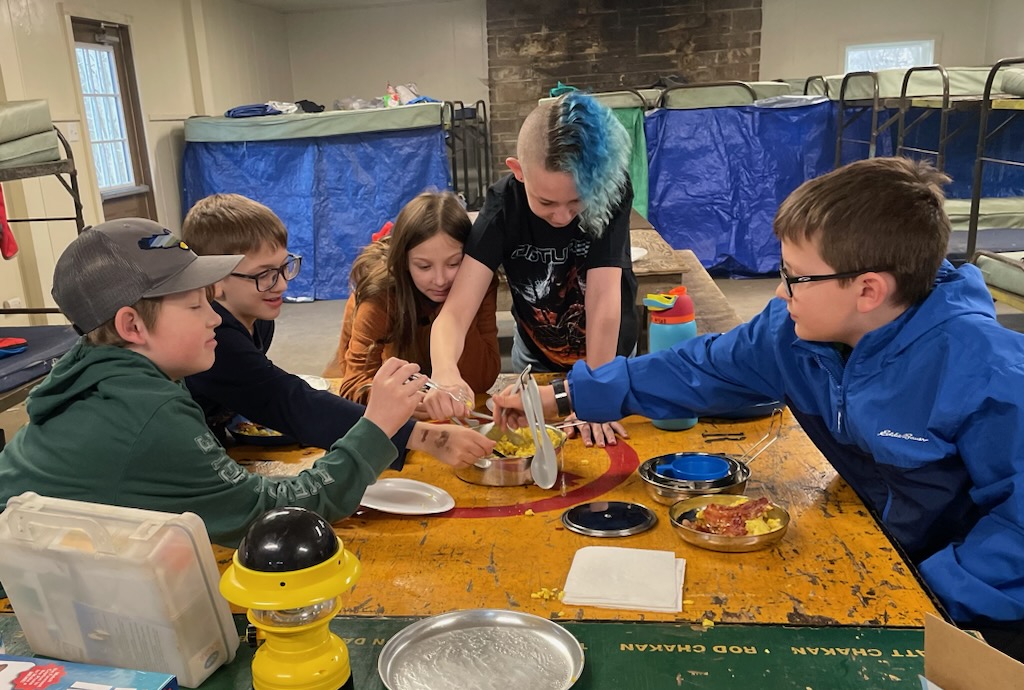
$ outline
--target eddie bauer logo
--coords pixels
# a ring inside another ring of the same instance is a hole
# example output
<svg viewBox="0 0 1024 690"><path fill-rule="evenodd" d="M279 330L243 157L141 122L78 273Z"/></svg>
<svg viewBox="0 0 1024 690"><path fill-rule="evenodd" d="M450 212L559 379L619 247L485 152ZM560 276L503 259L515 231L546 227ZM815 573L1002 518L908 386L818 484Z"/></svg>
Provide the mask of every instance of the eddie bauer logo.
<svg viewBox="0 0 1024 690"><path fill-rule="evenodd" d="M905 440L910 440L918 442L929 442L926 438L917 437L910 433L901 433L895 432L890 429L885 429L878 433L878 437L887 437Z"/></svg>

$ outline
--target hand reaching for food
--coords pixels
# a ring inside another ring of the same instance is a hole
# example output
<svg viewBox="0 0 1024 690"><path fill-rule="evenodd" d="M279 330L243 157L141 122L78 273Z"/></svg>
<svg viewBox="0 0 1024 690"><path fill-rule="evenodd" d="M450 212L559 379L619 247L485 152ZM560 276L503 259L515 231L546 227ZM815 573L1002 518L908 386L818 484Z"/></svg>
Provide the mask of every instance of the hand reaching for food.
<svg viewBox="0 0 1024 690"><path fill-rule="evenodd" d="M457 380L441 382L436 380L431 381L423 401L422 408L426 411L428 419L441 420L448 419L453 417L461 419L467 418L474 408L475 394L464 380L458 378Z"/></svg>
<svg viewBox="0 0 1024 690"><path fill-rule="evenodd" d="M396 358L389 358L382 365L374 377L364 417L376 424L387 436L393 436L412 416L424 396L422 389L422 377L418 376L419 365Z"/></svg>

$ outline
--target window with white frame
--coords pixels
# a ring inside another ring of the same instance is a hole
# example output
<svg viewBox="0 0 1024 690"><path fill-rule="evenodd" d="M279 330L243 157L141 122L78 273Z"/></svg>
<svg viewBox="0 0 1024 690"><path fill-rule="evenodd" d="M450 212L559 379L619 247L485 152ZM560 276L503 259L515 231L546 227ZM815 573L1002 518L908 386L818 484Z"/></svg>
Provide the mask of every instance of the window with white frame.
<svg viewBox="0 0 1024 690"><path fill-rule="evenodd" d="M103 191L109 191L116 188L134 186L135 182L121 93L113 51L110 46L87 43L76 43L76 54L78 70L85 107L85 113L99 188Z"/></svg>
<svg viewBox="0 0 1024 690"><path fill-rule="evenodd" d="M935 40L907 41L853 45L846 46L845 72L861 71L875 71L888 68L910 67L933 64Z"/></svg>

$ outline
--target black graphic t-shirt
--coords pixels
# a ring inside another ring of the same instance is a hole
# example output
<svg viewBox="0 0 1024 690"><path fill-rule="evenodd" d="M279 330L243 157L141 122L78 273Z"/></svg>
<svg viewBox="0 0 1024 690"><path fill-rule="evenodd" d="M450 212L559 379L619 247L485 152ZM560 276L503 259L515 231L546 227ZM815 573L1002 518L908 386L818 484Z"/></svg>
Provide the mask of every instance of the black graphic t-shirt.
<svg viewBox="0 0 1024 690"><path fill-rule="evenodd" d="M533 214L529 208L524 185L511 174L491 186L465 247L466 254L494 270L504 266L513 301L513 313L522 340L534 356L553 370L567 370L576 361L586 357L586 337L585 296L587 271L592 268L621 267L621 315L616 354L629 355L637 343L636 284L630 257L629 217L633 197L632 188L628 185L603 235L596 239L579 228L578 218L566 227L556 228Z"/></svg>

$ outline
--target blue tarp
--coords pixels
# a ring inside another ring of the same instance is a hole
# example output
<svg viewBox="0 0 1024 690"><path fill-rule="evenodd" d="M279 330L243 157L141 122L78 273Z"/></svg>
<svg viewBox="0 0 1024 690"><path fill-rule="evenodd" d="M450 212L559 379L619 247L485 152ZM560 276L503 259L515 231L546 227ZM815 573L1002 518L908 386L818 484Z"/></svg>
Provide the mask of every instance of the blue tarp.
<svg viewBox="0 0 1024 690"><path fill-rule="evenodd" d="M771 108L744 106L682 110L660 109L648 113L645 124L649 163L649 220L676 249L692 249L705 267L716 272L738 275L766 274L777 270L780 258L779 244L772 233L772 222L779 203L802 182L833 169L835 130L832 103L825 102L801 107Z"/></svg>
<svg viewBox="0 0 1024 690"><path fill-rule="evenodd" d="M978 109L951 112L947 124L947 143L944 170L953 180L945 190L947 197L954 199L971 199L979 126ZM988 125L990 137L986 144L986 156L1014 161L1024 161L1024 120L1017 120L1013 111L992 111ZM986 163L983 169L983 197L1005 197L1024 196L1024 167ZM940 124L939 113L932 108L925 119L917 120L925 111L911 107L906 118L907 123L916 122L905 138L904 146L932 150L938 149ZM909 151L910 156L934 161L936 156ZM1016 120L1007 126L1007 120Z"/></svg>
<svg viewBox="0 0 1024 690"><path fill-rule="evenodd" d="M424 128L262 142L186 143L183 164L183 209L188 209L201 198L214 193L238 193L266 204L282 219L289 231L289 251L304 256L301 274L289 284L288 299L340 299L348 296L348 277L352 261L386 220L393 220L401 208L418 193L428 188L451 189L450 171L441 126Z"/></svg>

